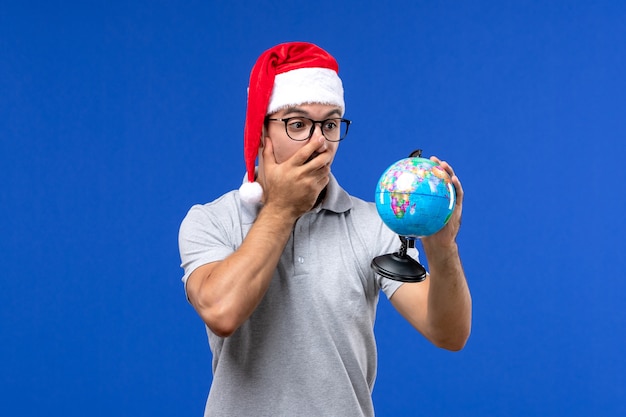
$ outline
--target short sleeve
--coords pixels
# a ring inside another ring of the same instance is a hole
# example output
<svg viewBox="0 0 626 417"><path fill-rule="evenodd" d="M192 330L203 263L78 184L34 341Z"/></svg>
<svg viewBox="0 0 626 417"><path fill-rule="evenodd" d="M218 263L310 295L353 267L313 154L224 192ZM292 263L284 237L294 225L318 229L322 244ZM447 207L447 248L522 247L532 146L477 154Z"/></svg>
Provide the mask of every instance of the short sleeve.
<svg viewBox="0 0 626 417"><path fill-rule="evenodd" d="M191 273L200 266L213 262L223 260L237 249L232 238L234 230L228 230L228 222L216 215L211 205L195 205L189 211L181 223L178 240L181 263L184 273L182 280L185 285L185 293L187 280Z"/></svg>
<svg viewBox="0 0 626 417"><path fill-rule="evenodd" d="M381 222L380 228L380 234L378 240L381 244L378 250L378 254L376 256L398 252L401 246L401 241L397 234L390 230L385 224ZM377 280L379 286L389 300L395 292L403 283L403 282L383 277L377 274ZM419 261L419 251L415 248L407 248L407 255L418 261Z"/></svg>

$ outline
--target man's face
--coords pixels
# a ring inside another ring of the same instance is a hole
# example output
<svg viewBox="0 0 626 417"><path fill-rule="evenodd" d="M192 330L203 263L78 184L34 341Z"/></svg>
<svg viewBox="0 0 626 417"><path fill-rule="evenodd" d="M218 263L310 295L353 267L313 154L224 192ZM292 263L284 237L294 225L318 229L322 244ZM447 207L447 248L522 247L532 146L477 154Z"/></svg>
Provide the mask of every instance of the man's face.
<svg viewBox="0 0 626 417"><path fill-rule="evenodd" d="M280 164L287 160L292 156L309 141L318 138L322 135L320 124L316 124L312 137L309 140L299 141L292 140L287 134L285 127L285 123L281 121L268 121L265 136L271 139L273 147L275 160ZM273 114L269 115L269 118L279 119L295 117L305 117L310 119L319 121L331 118L337 118L341 117L341 109L337 106L318 104L305 104L281 110ZM323 152L328 152L333 159L338 147L339 142L331 142L326 140L323 147L320 148L316 154L312 155L313 158Z"/></svg>

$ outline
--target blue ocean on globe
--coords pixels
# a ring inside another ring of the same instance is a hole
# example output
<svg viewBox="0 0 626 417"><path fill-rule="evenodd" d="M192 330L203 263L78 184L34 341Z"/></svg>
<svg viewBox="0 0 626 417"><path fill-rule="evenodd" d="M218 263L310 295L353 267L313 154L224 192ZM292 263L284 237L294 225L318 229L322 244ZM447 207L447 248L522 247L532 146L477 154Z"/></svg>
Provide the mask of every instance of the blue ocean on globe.
<svg viewBox="0 0 626 417"><path fill-rule="evenodd" d="M375 201L378 212L384 223L398 235L411 238L417 238L432 235L441 229L449 220L455 207L456 193L448 173L438 164L428 159L416 157L402 159L393 164L382 174L376 188Z"/></svg>

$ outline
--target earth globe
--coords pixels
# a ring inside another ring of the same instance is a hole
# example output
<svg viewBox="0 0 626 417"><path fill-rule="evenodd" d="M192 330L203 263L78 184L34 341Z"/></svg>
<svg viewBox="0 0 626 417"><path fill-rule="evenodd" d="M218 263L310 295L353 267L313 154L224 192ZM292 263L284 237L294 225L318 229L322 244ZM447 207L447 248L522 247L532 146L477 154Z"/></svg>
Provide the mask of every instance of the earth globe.
<svg viewBox="0 0 626 417"><path fill-rule="evenodd" d="M419 282L424 280L426 276L425 268L406 253L408 248L413 248L417 238L429 236L437 232L447 224L455 208L456 193L449 174L436 162L421 157L421 150L416 150L410 157L395 162L384 171L377 184L375 195L375 201L378 214L386 225L400 237L401 243L400 250L396 253L379 256L373 259L371 266L376 272L385 277L404 282Z"/></svg>

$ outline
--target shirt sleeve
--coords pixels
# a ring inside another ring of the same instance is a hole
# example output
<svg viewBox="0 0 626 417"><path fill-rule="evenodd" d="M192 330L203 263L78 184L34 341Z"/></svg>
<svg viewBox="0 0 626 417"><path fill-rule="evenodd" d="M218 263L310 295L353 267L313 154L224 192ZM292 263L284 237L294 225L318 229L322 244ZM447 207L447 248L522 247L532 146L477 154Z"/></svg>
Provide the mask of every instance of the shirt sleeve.
<svg viewBox="0 0 626 417"><path fill-rule="evenodd" d="M235 251L228 232L224 229L224 222L217 219L212 213L207 206L196 205L191 208L182 222L180 227L178 240L181 263L184 273L182 280L185 286L185 295L187 280L191 273L200 266L213 262L222 260Z"/></svg>
<svg viewBox="0 0 626 417"><path fill-rule="evenodd" d="M379 255L398 252L401 246L401 241L398 236L398 235L393 232L385 225L381 224L380 236L377 240L382 243L378 251ZM402 284L403 286L403 282L383 277L377 274L378 285L386 296L389 299ZM406 254L419 262L419 251L415 248L408 248Z"/></svg>

